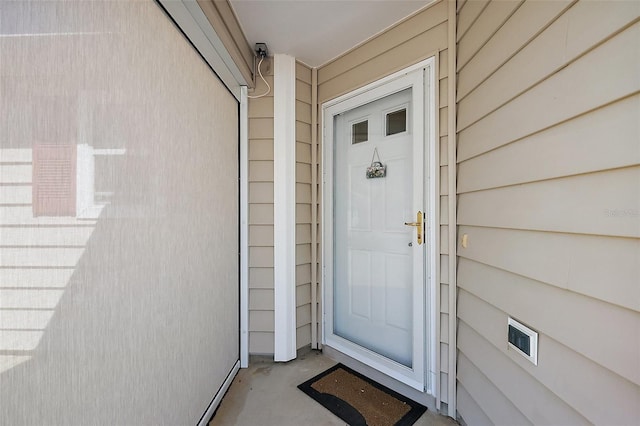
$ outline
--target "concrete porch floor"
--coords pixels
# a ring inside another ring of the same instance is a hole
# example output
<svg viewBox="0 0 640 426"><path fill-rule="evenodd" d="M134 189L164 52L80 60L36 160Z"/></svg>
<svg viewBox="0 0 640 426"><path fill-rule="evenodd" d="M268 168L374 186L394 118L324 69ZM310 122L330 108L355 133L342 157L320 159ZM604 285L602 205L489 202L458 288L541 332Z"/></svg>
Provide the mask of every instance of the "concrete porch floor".
<svg viewBox="0 0 640 426"><path fill-rule="evenodd" d="M298 385L334 365L336 362L316 351L300 355L297 359L287 363L276 363L266 360L252 359L249 368L240 370L222 401L209 426L234 425L244 426L255 425L267 426L346 425L343 421L298 389ZM457 425L453 419L439 415L429 410L414 424L418 426L432 425L436 426Z"/></svg>

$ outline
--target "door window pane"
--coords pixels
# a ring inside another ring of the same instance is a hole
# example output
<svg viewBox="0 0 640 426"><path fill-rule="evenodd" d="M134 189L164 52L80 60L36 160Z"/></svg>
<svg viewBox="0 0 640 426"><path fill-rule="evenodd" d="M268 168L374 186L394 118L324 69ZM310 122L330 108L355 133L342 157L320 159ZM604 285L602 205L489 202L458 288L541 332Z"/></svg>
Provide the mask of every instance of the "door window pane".
<svg viewBox="0 0 640 426"><path fill-rule="evenodd" d="M366 142L368 139L368 122L366 119L365 121L359 122L352 125L352 144L358 144L356 143Z"/></svg>
<svg viewBox="0 0 640 426"><path fill-rule="evenodd" d="M406 117L406 109L402 109L391 113L386 114L386 135L388 136L393 135L399 133L405 132L407 128Z"/></svg>

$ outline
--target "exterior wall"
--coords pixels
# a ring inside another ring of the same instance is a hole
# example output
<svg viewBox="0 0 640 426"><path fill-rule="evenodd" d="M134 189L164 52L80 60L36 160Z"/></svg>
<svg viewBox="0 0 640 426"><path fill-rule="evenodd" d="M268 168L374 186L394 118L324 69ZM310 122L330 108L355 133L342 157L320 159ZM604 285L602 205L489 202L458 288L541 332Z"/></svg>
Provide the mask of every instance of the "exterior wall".
<svg viewBox="0 0 640 426"><path fill-rule="evenodd" d="M274 148L273 59L268 57L262 64L262 72L271 88L270 94L249 101L249 266L249 354L273 355L274 351L274 174ZM196 0L246 80L255 88L250 90L249 96L256 96L266 92L268 88L254 71L254 52L247 40L228 0ZM300 328L298 334L304 335L304 322L299 322Z"/></svg>
<svg viewBox="0 0 640 426"><path fill-rule="evenodd" d="M274 204L273 141L273 92L263 98L249 99L249 329L249 350L251 354L263 354L270 355L274 353L274 227L273 208ZM311 69L298 62L296 68L296 325L297 329L296 344L298 349L311 344L311 154ZM271 58L263 62L262 69L267 81L273 89L273 67ZM258 77L256 89L251 95L263 93L268 89Z"/></svg>
<svg viewBox="0 0 640 426"><path fill-rule="evenodd" d="M311 95L312 91L311 84L312 69L298 62L296 68L296 319L297 334L296 339L296 347L300 348L311 345L311 263L312 197L311 190L312 186L311 127L312 104Z"/></svg>
<svg viewBox="0 0 640 426"><path fill-rule="evenodd" d="M638 211L640 204L640 161L638 112L640 108L640 61L638 55L640 3L595 1L513 2L467 0L458 13L458 215L459 235L468 234L468 248L458 247L458 409L467 424L636 424L640 416L640 231ZM540 333L537 367L507 348L507 318L510 314Z"/></svg>
<svg viewBox="0 0 640 426"><path fill-rule="evenodd" d="M274 157L273 138L273 91L266 96L255 99L249 99L249 352L253 354L273 354L274 350L274 208L273 161ZM262 71L269 85L273 88L273 61L270 57L262 63ZM255 91L250 96L262 94L267 91L266 85L258 78Z"/></svg>
<svg viewBox="0 0 640 426"><path fill-rule="evenodd" d="M324 102L363 86L432 56L436 55L439 68L436 72L439 110L437 120L439 124L440 182L440 206L435 206L440 212L440 267L436 274L440 279L440 333L441 396L443 402L447 402L448 346L448 278L447 269L449 244L447 238L448 227L447 212L448 195L447 190L448 174L447 153L447 87L448 83L447 74L448 55L447 46L447 1L439 1L388 30L318 69L318 103L320 107ZM319 142L317 158L321 158L322 146ZM318 140L321 141L320 129Z"/></svg>

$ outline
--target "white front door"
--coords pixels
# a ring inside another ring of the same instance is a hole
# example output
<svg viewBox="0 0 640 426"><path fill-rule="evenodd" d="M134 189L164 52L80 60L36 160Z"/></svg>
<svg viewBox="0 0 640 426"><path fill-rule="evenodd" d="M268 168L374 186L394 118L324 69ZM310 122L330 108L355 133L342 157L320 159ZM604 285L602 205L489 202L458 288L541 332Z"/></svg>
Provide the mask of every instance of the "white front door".
<svg viewBox="0 0 640 426"><path fill-rule="evenodd" d="M348 99L325 109L325 127L332 149L325 150L325 186L325 194L325 223L325 253L325 291L326 314L325 343L421 391L425 389L425 356L427 251L425 213L428 209L428 186L425 181L427 162L425 147L424 70L420 69ZM368 168L373 165L385 168L376 173Z"/></svg>

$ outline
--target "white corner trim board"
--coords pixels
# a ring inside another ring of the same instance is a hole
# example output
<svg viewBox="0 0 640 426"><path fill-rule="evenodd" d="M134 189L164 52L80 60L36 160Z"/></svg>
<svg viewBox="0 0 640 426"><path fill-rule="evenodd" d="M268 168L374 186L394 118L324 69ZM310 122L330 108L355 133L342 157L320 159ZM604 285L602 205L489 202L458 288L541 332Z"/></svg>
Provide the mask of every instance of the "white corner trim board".
<svg viewBox="0 0 640 426"><path fill-rule="evenodd" d="M449 254L448 258L449 278L449 322L448 329L449 333L448 340L449 347L448 356L448 407L448 415L453 418L457 418L457 395L456 391L457 379L457 292L457 225L457 204L456 189L457 169L456 148L457 144L456 121L456 51L457 47L456 40L456 2L448 2L448 52L449 57L448 70L449 77L448 82L448 142L448 192L448 224Z"/></svg>
<svg viewBox="0 0 640 426"><path fill-rule="evenodd" d="M295 122L295 58L288 55L275 54L274 59L274 203L274 314L275 318L274 331L274 361L288 361L296 357L296 316L295 277L295 153L296 149Z"/></svg>
<svg viewBox="0 0 640 426"><path fill-rule="evenodd" d="M247 86L241 86L239 135L240 141L239 153L240 157L240 368L247 368L249 364L249 308L248 304L249 294L248 273L249 275L248 250L249 241L248 238L248 122L248 91Z"/></svg>

